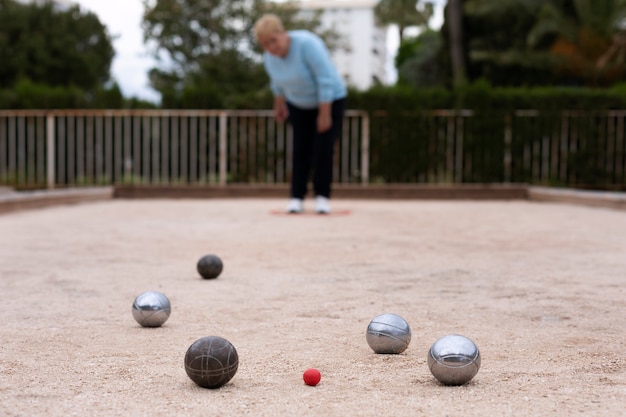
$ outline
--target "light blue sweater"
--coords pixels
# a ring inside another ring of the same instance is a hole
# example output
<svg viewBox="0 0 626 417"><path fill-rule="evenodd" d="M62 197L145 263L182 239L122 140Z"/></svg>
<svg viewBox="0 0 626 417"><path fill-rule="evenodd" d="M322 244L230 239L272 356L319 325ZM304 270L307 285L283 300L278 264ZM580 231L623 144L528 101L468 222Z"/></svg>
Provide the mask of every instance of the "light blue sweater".
<svg viewBox="0 0 626 417"><path fill-rule="evenodd" d="M285 57L278 57L265 52L264 57L265 68L270 78L271 90L275 96L283 96L290 103L300 108L307 109L316 108L320 102L329 102L346 97L346 87L343 80L336 69L330 57L329 52L321 38L311 32L303 30L288 31L290 39L289 51Z"/></svg>

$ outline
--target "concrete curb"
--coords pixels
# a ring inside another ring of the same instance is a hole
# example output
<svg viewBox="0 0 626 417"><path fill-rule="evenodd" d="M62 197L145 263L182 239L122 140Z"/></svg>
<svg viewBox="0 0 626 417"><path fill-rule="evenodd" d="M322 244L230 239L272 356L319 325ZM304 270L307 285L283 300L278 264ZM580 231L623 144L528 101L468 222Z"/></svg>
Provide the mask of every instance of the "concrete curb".
<svg viewBox="0 0 626 417"><path fill-rule="evenodd" d="M626 193L620 192L594 191L568 189L531 186L527 187L528 197L529 201L568 203L595 207L599 207L619 209L626 209Z"/></svg>
<svg viewBox="0 0 626 417"><path fill-rule="evenodd" d="M78 188L66 189L44 190L17 192L8 192L0 194L0 214L22 210L33 209L65 204L74 204L97 201L110 200L113 196L113 187L99 187L95 188Z"/></svg>
<svg viewBox="0 0 626 417"><path fill-rule="evenodd" d="M408 184L360 185L338 184L333 186L332 199L383 199L387 200L416 199L434 199L445 200L454 199L487 200L527 199L527 186L518 184L466 184L458 185ZM165 198L169 199L186 198L288 198L290 186L282 184L231 184L227 186L212 185L202 186L190 186L184 185L162 186L123 185L115 187L114 198L131 198L135 199L150 198Z"/></svg>
<svg viewBox="0 0 626 417"><path fill-rule="evenodd" d="M620 192L591 191L508 184L424 185L420 184L390 184L386 185L338 185L333 188L333 199L352 199L407 200L411 199L430 200L523 200L537 202L562 203L625 210L626 206L626 193ZM3 187L0 193L0 214L22 210L48 207L56 205L71 204L109 200L116 198L138 199L155 198L169 199L186 198L208 199L213 198L286 198L288 191L288 185L256 185L234 184L225 187L215 186L117 186L44 190L19 192Z"/></svg>

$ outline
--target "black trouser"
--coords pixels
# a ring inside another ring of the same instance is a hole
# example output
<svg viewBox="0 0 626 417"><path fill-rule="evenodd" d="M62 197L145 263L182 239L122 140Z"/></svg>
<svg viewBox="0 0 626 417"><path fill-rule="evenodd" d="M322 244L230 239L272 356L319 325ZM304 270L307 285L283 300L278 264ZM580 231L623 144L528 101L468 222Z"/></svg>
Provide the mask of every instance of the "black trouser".
<svg viewBox="0 0 626 417"><path fill-rule="evenodd" d="M293 128L293 149L291 187L291 197L302 199L306 196L309 177L312 168L313 170L313 187L315 195L319 195L329 198L331 193L331 185L333 174L333 157L335 140L340 135L345 107L345 98L333 101L331 110L332 126L327 132L317 133L317 123L318 109L300 109L287 102L289 114L289 121Z"/></svg>

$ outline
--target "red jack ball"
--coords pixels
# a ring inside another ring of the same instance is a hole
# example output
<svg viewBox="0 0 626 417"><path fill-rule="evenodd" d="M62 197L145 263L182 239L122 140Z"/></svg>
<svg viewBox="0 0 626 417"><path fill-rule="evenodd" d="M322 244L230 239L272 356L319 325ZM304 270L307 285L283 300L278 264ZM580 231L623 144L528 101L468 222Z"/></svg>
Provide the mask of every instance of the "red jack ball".
<svg viewBox="0 0 626 417"><path fill-rule="evenodd" d="M303 377L304 383L311 386L315 386L320 382L321 378L321 374L320 371L314 368L309 368L304 372Z"/></svg>

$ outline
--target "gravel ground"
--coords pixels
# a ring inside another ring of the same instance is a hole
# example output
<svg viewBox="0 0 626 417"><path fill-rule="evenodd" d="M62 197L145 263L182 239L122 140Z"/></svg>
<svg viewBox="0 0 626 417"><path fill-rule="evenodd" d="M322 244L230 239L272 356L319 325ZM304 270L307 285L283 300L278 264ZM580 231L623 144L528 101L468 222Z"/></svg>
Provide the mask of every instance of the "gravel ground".
<svg viewBox="0 0 626 417"><path fill-rule="evenodd" d="M5 416L200 416L463 416L622 415L626 406L626 319L626 211L525 201L335 201L336 215L280 215L285 201L272 199L218 200L116 200L16 212L0 215L0 292L2 299L0 337L0 406ZM182 365L186 350L196 339L211 335L223 336L238 349L239 371L226 386L213 390L198 387L187 376ZM449 333L461 333L476 342L482 354L482 367L474 379L462 387L439 385L427 369L426 354L432 342ZM387 311L404 317L413 329L409 348L400 355L376 355L366 343L365 332L370 319ZM133 319L130 308L136 295L149 289L164 292L173 304L171 318L160 328L142 328ZM195 271L196 261L207 252L219 255L225 268L218 279L202 280ZM319 368L323 379L315 388L303 384L302 373L309 367Z"/></svg>

